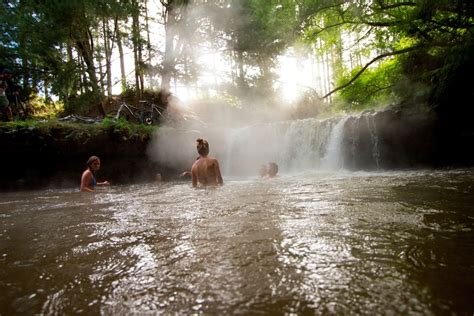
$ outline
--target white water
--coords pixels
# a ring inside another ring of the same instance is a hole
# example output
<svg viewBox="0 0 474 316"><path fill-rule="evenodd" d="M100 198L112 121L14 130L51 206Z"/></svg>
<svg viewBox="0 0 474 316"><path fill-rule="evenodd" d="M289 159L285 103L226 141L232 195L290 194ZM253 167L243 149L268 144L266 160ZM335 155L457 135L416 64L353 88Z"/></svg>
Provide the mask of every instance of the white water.
<svg viewBox="0 0 474 316"><path fill-rule="evenodd" d="M322 168L326 170L338 170L344 168L344 159L342 151L342 143L344 135L344 126L348 118L343 118L332 128L329 139L325 156L324 155L323 161Z"/></svg>
<svg viewBox="0 0 474 316"><path fill-rule="evenodd" d="M225 176L252 176L257 174L260 165L271 161L276 162L279 166L280 173L304 172L308 170L315 170L326 171L337 170L355 166L351 158L344 158L344 144L350 145L349 151L354 158L357 153L359 140L355 135L362 124L366 124L370 134L370 141L374 167L379 170L380 160L377 131L373 117L365 116L356 119L355 123L350 126L346 123L350 117L339 118L328 120L308 119L260 124L238 128L202 128L198 130L181 130L161 128L155 136L155 141L148 152L162 165L177 168L189 168L197 156L195 149L195 139L201 137L209 141L211 155L216 157L220 162L222 170Z"/></svg>
<svg viewBox="0 0 474 316"><path fill-rule="evenodd" d="M378 146L378 138L376 130L376 124L373 115L369 115L365 116L371 139L372 147L372 156L374 160L374 162L378 170L380 167L380 154Z"/></svg>

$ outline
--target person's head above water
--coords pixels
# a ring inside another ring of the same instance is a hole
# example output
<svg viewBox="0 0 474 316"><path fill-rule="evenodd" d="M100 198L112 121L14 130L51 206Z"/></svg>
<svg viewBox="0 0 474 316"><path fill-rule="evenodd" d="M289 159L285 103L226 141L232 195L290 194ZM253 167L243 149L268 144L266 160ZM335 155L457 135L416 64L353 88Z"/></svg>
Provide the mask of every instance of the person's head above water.
<svg viewBox="0 0 474 316"><path fill-rule="evenodd" d="M100 167L100 161L99 157L95 156L91 156L87 161L86 163L88 168L93 171L98 170Z"/></svg>
<svg viewBox="0 0 474 316"><path fill-rule="evenodd" d="M278 165L274 162L269 162L267 168L267 173L269 177L275 177L278 172Z"/></svg>
<svg viewBox="0 0 474 316"><path fill-rule="evenodd" d="M205 140L201 138L200 138L196 140L197 144L197 149L198 153L202 156L205 156L209 154L209 143Z"/></svg>

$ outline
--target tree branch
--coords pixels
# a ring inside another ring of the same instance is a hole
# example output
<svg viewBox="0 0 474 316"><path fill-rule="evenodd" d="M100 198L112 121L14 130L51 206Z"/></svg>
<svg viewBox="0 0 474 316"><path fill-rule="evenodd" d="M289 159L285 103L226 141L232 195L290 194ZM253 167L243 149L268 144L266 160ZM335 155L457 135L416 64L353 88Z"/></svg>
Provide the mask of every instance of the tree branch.
<svg viewBox="0 0 474 316"><path fill-rule="evenodd" d="M401 2L397 3L388 5L383 3L383 1L377 1L377 2L382 10L392 9L396 8L405 7L407 6L414 7L417 5L416 2L409 2L411 1Z"/></svg>
<svg viewBox="0 0 474 316"><path fill-rule="evenodd" d="M354 82L369 66L378 60L391 56L399 55L402 54L417 50L423 46L419 45L417 46L409 47L401 50L389 52L389 53L382 54L378 56L373 59L368 63L360 70L346 83L334 89L322 97L322 99L324 99L328 97L334 93L348 86Z"/></svg>

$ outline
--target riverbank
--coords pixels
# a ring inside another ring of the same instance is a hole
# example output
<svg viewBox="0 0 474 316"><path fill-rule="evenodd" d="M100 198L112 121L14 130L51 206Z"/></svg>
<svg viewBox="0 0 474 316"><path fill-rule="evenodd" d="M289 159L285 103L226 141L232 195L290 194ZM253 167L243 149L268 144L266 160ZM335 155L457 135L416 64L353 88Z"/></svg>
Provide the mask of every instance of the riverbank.
<svg viewBox="0 0 474 316"><path fill-rule="evenodd" d="M102 168L98 173L98 179L106 179L113 183L120 184L151 180L159 169L156 163L149 160L146 154L146 150L154 129L153 127L107 122L94 124L67 123L55 121L48 122L13 122L0 124L0 153L4 162L0 190L18 190L51 187L70 187L79 186L80 176L85 167L85 163L89 156L96 155L102 159Z"/></svg>

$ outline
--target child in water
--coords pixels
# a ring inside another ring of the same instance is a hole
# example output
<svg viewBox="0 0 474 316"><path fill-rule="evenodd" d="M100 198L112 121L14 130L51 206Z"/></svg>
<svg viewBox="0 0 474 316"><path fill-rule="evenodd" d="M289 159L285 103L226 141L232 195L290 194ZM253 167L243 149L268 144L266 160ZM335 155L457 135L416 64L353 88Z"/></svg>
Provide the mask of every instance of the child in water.
<svg viewBox="0 0 474 316"><path fill-rule="evenodd" d="M87 161L87 168L83 173L81 179L80 191L83 192L94 192L97 185L107 185L111 184L107 181L99 182L96 181L95 175L96 171L100 169L100 159L96 156L91 156Z"/></svg>

